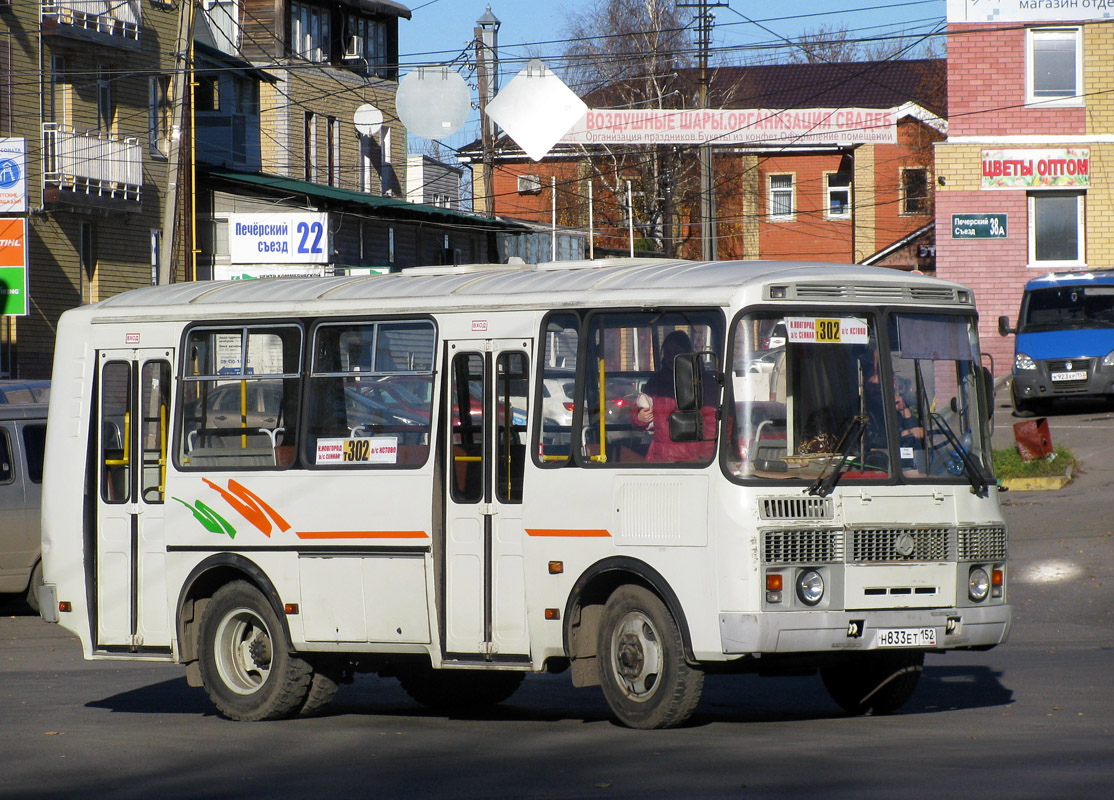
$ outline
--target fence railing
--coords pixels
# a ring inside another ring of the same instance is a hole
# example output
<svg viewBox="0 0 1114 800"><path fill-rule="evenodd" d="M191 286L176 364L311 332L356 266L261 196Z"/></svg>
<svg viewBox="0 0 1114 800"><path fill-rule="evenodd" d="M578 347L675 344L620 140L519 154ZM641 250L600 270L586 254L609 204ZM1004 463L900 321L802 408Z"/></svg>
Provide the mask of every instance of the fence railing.
<svg viewBox="0 0 1114 800"><path fill-rule="evenodd" d="M43 171L45 184L84 193L138 201L143 180L142 147L139 138L121 138L97 131L78 132L57 123L43 123Z"/></svg>
<svg viewBox="0 0 1114 800"><path fill-rule="evenodd" d="M121 37L125 39L138 40L142 11L141 0L42 0L41 15L43 20L52 20L61 25L69 25L86 31Z"/></svg>

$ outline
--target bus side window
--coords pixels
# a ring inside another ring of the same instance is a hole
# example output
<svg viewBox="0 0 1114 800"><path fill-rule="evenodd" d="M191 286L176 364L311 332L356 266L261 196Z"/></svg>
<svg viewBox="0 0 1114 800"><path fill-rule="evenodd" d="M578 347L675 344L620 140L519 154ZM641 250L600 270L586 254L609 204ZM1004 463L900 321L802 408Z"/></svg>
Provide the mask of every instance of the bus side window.
<svg viewBox="0 0 1114 800"><path fill-rule="evenodd" d="M534 414L539 423L534 427L539 431L535 458L540 467L556 467L568 465L570 457L575 406L580 319L578 315L571 313L561 313L548 316L543 332L540 359L540 378Z"/></svg>

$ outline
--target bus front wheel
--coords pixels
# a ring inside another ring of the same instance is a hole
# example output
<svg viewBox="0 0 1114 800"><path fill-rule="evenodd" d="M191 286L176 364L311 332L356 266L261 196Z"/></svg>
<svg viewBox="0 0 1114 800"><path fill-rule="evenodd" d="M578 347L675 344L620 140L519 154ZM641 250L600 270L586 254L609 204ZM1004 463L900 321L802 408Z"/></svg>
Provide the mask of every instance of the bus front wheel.
<svg viewBox="0 0 1114 800"><path fill-rule="evenodd" d="M686 721L698 704L702 690L704 675L685 661L682 638L676 621L659 598L644 587L629 585L618 588L607 601L600 622L597 656L601 686L611 710L621 723L631 728L646 729L675 727Z"/></svg>
<svg viewBox="0 0 1114 800"><path fill-rule="evenodd" d="M298 712L306 699L313 671L305 661L292 655L279 619L267 599L255 586L243 581L235 581L224 586L215 593L202 616L199 632L199 667L206 692L221 714L233 720L254 721L283 718Z"/></svg>
<svg viewBox="0 0 1114 800"><path fill-rule="evenodd" d="M923 670L924 653L919 651L874 652L851 655L837 663L822 667L820 671L823 682L833 700L847 713L855 715L882 715L891 713L905 704L912 697Z"/></svg>

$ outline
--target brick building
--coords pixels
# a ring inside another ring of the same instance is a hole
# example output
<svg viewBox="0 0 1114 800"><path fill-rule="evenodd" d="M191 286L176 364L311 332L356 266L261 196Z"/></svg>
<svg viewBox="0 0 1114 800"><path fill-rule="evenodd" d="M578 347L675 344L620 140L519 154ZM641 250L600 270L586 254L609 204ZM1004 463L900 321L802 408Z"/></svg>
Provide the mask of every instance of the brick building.
<svg viewBox="0 0 1114 800"><path fill-rule="evenodd" d="M1024 283L1029 279L1053 271L1114 267L1114 233L1106 222L1114 208L1114 177L1107 168L1114 164L1114 22L1095 4L1037 4L1020 0L994 0L976 14L969 2L948 0L948 90L950 115L948 140L936 145L937 275L971 285L980 307L982 348L993 355L997 375L1009 374L1013 360L1013 339L998 336L995 319L1001 314L1016 319Z"/></svg>
<svg viewBox="0 0 1114 800"><path fill-rule="evenodd" d="M933 241L933 145L946 135L946 68L942 59L855 63L794 64L717 69L713 74L709 97L717 108L790 110L859 108L887 112L896 122L896 142L804 142L772 132L768 141L713 145L717 258L803 259L836 262L872 262L907 269L932 270L931 245ZM625 252L629 246L623 182L632 179L637 251L662 252L688 258L701 258L699 202L695 200L696 149L689 146L637 145L558 145L543 161L534 163L504 136L495 154L494 187L496 214L539 223L551 222L556 208L556 224L588 228L590 196L596 249ZM463 149L463 160L472 166L474 207L483 208L482 155L479 142ZM651 162L656 181L640 183L635 173ZM605 108L603 96L586 99L591 108ZM622 157L635 166L627 172L614 166ZM682 103L688 94L679 90L672 95ZM683 83L690 71L680 70L678 80Z"/></svg>

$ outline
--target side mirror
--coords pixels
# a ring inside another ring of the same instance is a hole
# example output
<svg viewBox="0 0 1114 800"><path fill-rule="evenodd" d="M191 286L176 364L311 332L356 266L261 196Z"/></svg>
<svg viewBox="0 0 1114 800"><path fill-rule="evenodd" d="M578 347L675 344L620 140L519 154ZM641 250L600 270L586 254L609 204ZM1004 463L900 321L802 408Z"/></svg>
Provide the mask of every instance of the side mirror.
<svg viewBox="0 0 1114 800"><path fill-rule="evenodd" d="M998 331L1001 336L1006 336L1017 332L1016 330L1010 326L1009 320L1009 316L998 316Z"/></svg>
<svg viewBox="0 0 1114 800"><path fill-rule="evenodd" d="M674 362L674 377L676 404L677 411L682 412L700 411L703 401L703 371L699 356L694 353L685 353L676 355Z"/></svg>
<svg viewBox="0 0 1114 800"><path fill-rule="evenodd" d="M982 366L981 368L984 385L984 395L986 400L985 409L985 415L988 420L993 417L994 409L994 379L993 375L988 367Z"/></svg>
<svg viewBox="0 0 1114 800"><path fill-rule="evenodd" d="M702 412L698 409L694 411L673 411L669 417L669 425L670 439L675 443L688 442L698 442L703 441L704 418Z"/></svg>

